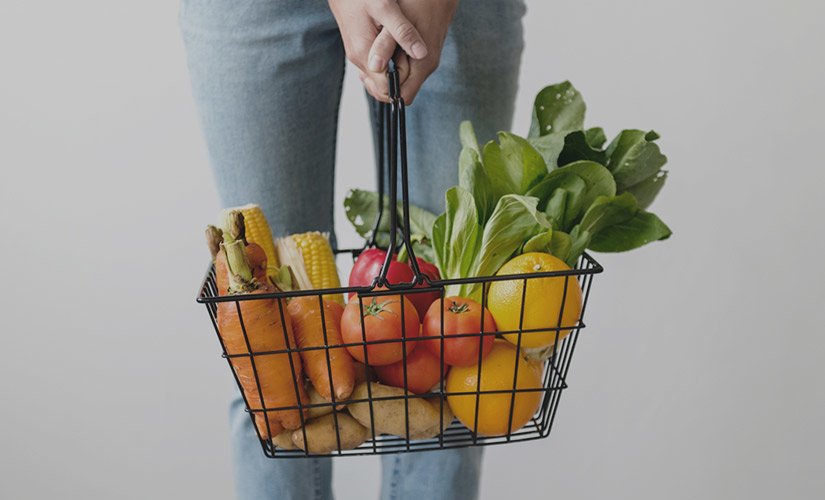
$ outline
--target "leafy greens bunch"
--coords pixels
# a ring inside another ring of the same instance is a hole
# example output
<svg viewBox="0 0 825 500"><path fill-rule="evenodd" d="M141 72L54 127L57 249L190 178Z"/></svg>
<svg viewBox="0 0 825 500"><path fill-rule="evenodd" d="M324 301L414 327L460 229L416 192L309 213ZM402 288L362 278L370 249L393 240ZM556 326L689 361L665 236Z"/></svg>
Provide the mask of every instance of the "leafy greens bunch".
<svg viewBox="0 0 825 500"><path fill-rule="evenodd" d="M586 248L602 253L627 251L670 236L671 231L656 215L645 210L663 187L667 174L662 168L667 160L655 142L659 136L655 132L630 129L621 131L605 149L606 135L600 127L584 129L585 105L580 93L567 81L544 88L536 97L530 129L526 138L502 131L496 140L480 146L470 122L462 122L460 129L462 149L459 159L459 184L446 191L446 211L437 217L418 207L410 209L414 249L424 257L434 261L444 278L492 275L515 254L537 251L550 253L573 266ZM377 194L355 190L345 200L347 215L362 236L368 236L377 215L378 199ZM477 296L481 290L477 284L454 286L446 293L470 297ZM379 230L378 241L388 241L388 220Z"/></svg>

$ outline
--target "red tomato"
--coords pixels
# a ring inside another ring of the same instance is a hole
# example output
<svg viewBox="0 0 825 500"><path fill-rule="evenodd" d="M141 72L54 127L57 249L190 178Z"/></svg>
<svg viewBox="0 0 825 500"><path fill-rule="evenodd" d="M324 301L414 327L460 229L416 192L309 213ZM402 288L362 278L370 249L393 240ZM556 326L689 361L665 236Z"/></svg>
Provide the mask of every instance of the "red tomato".
<svg viewBox="0 0 825 500"><path fill-rule="evenodd" d="M349 286L370 286L379 274L383 265L387 252L378 248L371 248L361 252L355 262L349 277ZM411 269L407 264L398 262L393 255L393 258L388 269L387 277L389 284L409 283L414 279L414 275ZM350 298L354 295L350 293Z"/></svg>
<svg viewBox="0 0 825 500"><path fill-rule="evenodd" d="M358 298L351 299L347 305L342 316L341 333L345 343L361 343L361 345L346 347L355 360L373 365L384 365L399 362L403 358L402 337L413 338L420 336L418 315L411 302L399 295L367 297L363 298L363 312ZM415 342L408 342L405 349L408 355L416 347ZM365 339L369 342L384 340L397 340L397 342L389 342L377 344L363 344ZM401 315L403 306L404 322L402 326Z"/></svg>
<svg viewBox="0 0 825 500"><path fill-rule="evenodd" d="M440 298L440 291L434 291L432 292L412 293L405 295L415 306L420 318L423 320L431 304ZM420 258L416 258L420 271L432 280L439 280L441 276L436 266ZM426 285L417 285L416 288L420 288Z"/></svg>
<svg viewBox="0 0 825 500"><path fill-rule="evenodd" d="M407 376L407 389L416 394L426 393L441 381L446 373L446 366L439 375L440 359L427 349L422 346L406 356ZM404 388L404 360L392 364L376 367L375 370L380 381L390 386Z"/></svg>
<svg viewBox="0 0 825 500"><path fill-rule="evenodd" d="M458 366L468 366L478 363L479 349L481 345L482 358L488 355L494 344L494 335L454 337L459 334L477 334L481 332L481 305L472 300L460 297L449 297L444 299L443 317L444 337L444 360L446 364ZM437 301L430 306L423 323L423 335L441 337L441 301ZM441 338L422 340L429 350L436 356L441 356ZM491 333L496 331L496 324L490 312L484 309L484 333Z"/></svg>

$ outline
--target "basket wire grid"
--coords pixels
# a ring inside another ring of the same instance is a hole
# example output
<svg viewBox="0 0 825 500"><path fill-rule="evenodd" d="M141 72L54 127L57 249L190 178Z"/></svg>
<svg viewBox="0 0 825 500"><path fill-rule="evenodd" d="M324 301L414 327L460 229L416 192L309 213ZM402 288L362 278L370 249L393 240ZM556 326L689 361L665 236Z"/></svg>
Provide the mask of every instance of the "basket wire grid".
<svg viewBox="0 0 825 500"><path fill-rule="evenodd" d="M391 105L378 105L377 111L384 120L378 120L378 200L383 200L384 190L383 162L387 164L389 173L390 248L406 247L415 278L411 283L389 283L387 276L393 252L389 251L380 273L370 286L343 287L241 295L220 295L217 287L214 266L209 267L196 301L206 306L223 351L222 356L227 359L266 456L272 458L367 455L420 451L498 444L539 439L549 436L556 413L580 330L585 327L583 320L593 276L604 269L585 252L573 269L531 273L432 280L419 269L410 241L404 106L399 96L397 74L393 69L389 73ZM475 391L447 392L444 381L426 394L407 393L397 396L373 396L371 383L366 383L367 398L336 400L333 378L329 376L331 401L307 404L301 401L293 354L314 350L324 350L328 373L332 373L330 349L363 349L365 363L369 366L368 345L401 343L404 388L408 386L407 359L407 343L436 339L440 344L440 366L444 368L444 313L440 319L440 335L406 335L403 306L400 310L402 330L401 339L367 340L364 318L365 299L390 295L407 297L421 293L437 293L440 310L444 312L445 288L452 285L480 284L481 304L487 308L489 284L501 281L522 282L518 329L493 331L489 326L485 331L484 314L480 314L479 333L450 334L450 338L477 338L479 343ZM483 337L515 333L515 356L520 356L523 334L555 331L555 343L549 358L543 362L541 387L517 388L519 363L515 359L512 388L485 391L482 386ZM367 441L353 450L342 447L336 408L355 403L368 403L370 422L374 424L374 406L382 401L404 401L405 434L400 436L377 433L374 425L369 425ZM273 328L272 335L283 336L285 349L263 351L253 349L243 320L242 303L252 301L275 300L280 318L280 328ZM289 318L284 305L291 297L317 297L324 342L321 346L296 347L285 327ZM558 314L557 327L524 328L525 301L529 284L548 279L564 280L563 296L558 311L548 309L548 314ZM341 294L359 302L362 337L360 342L330 345L326 326L324 300ZM256 360L267 356L287 356L292 374L296 406L267 406L261 386ZM323 408L332 410L336 445L329 453L311 453L305 425L305 411ZM506 434L494 436L480 435L477 431L480 403L485 395L502 395L510 395ZM283 449L273 444L269 413L297 410L301 418L301 430L305 449ZM409 400L422 397L438 405L440 422L437 436L426 439L410 439L410 419ZM243 352L229 352L219 329L218 316L220 307L233 309L237 314L246 348ZM443 416L450 396L472 396L475 405L474 428L470 429L455 419L446 427ZM531 419L521 428L513 429L513 419L517 394L540 392L540 404ZM562 320L568 292L573 287L580 288L582 300L580 312L575 324L562 325ZM239 364L248 358L258 394L247 394L237 374ZM401 169L403 224L398 229L397 196L399 156ZM375 246L375 236L381 220L383 207L380 202L375 229L365 248ZM349 254L355 259L364 249L336 250L336 254ZM264 428L256 424L256 415L263 416ZM249 399L256 397L261 404L251 404ZM396 237L399 232L402 242L396 246Z"/></svg>

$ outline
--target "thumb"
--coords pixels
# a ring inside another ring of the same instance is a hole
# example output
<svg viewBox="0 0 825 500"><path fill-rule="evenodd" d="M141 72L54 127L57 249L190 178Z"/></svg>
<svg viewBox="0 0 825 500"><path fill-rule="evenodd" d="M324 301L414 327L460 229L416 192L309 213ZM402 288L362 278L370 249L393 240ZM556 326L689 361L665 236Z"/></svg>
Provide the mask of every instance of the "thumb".
<svg viewBox="0 0 825 500"><path fill-rule="evenodd" d="M394 40L397 42L406 53L415 59L421 59L427 56L428 51L423 39L418 31L415 27L403 13L399 5L395 2L382 2L380 6L374 8L375 12L370 12L373 18L389 32Z"/></svg>

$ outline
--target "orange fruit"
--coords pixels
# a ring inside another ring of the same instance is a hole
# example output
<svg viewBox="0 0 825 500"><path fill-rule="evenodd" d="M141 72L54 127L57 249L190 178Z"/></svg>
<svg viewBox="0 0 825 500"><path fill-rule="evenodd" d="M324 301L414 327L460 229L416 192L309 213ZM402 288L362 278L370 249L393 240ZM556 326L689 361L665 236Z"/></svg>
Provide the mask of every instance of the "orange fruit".
<svg viewBox="0 0 825 500"><path fill-rule="evenodd" d="M479 390L478 377L478 364L469 366L455 366L451 368L446 381L447 398L450 408L459 420L471 430L476 428L475 413L476 401L478 397L478 421L477 434L487 436L507 435L512 392L475 395L448 395L452 393L475 391ZM514 346L503 340L497 338L490 353L481 363L481 378L480 391L513 390L513 382L516 366L518 366L515 389L542 389L542 361L528 361L519 354ZM510 432L514 432L523 427L535 413L541 401L542 392L537 391L515 393L513 401L513 414Z"/></svg>
<svg viewBox="0 0 825 500"><path fill-rule="evenodd" d="M525 284L525 279L497 281L490 284L488 295L488 308L493 316L499 331L511 331L522 330L520 347L525 348L545 348L556 343L557 332L554 328L571 327L557 331L559 341L569 334L579 321L582 305L582 295L576 276L559 277L531 278L526 281L527 289L524 295L524 311L522 320L521 313L522 297ZM496 275L504 275L567 270L571 269L568 265L553 255L539 252L531 252L516 256L499 269ZM514 345L518 345L518 332L501 335ZM522 332L525 330L537 330L532 332Z"/></svg>

